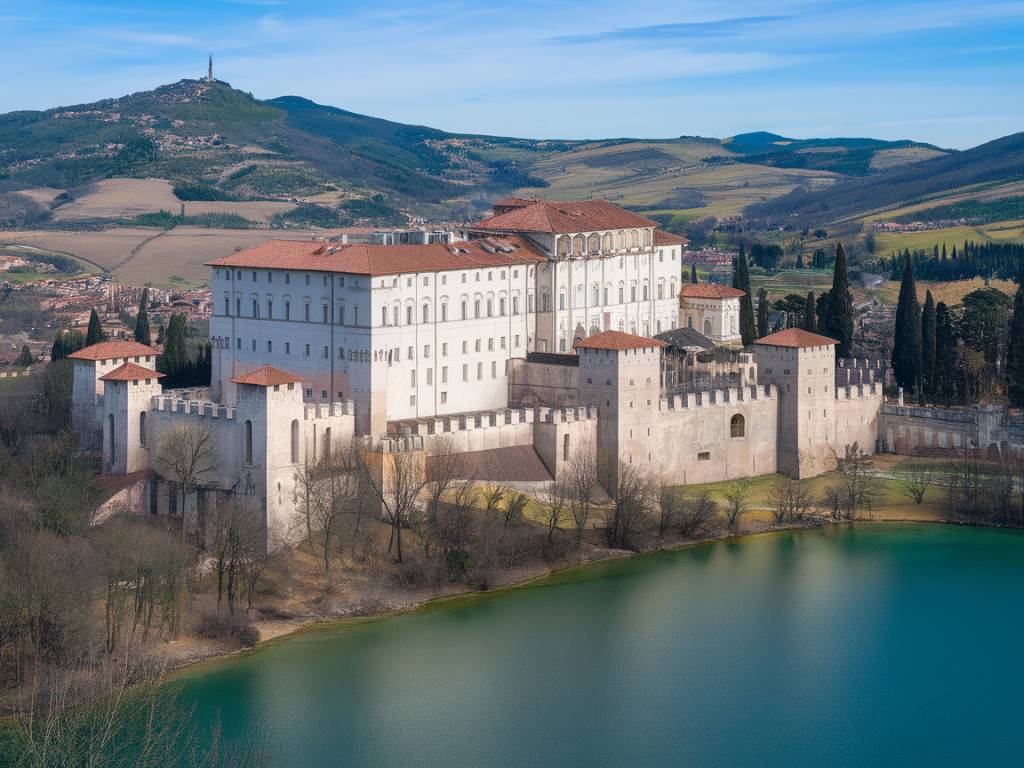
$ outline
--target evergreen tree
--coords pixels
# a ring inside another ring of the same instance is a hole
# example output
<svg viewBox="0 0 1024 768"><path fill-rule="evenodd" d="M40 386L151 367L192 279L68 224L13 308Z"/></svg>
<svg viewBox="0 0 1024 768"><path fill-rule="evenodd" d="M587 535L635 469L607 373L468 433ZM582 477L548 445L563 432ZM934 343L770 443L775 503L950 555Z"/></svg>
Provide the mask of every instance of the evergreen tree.
<svg viewBox="0 0 1024 768"><path fill-rule="evenodd" d="M957 338L948 307L944 302L939 302L936 306L936 334L935 377L934 388L936 396L941 399L944 404L948 405L955 391L955 383L958 360Z"/></svg>
<svg viewBox="0 0 1024 768"><path fill-rule="evenodd" d="M157 335L156 344L162 345L165 341L165 328L162 322L158 322L157 331Z"/></svg>
<svg viewBox="0 0 1024 768"><path fill-rule="evenodd" d="M853 308L852 297L849 287L846 256L841 243L837 245L832 288L828 294L826 316L823 323L818 324L825 335L837 341L836 353L839 358L849 357L852 352L853 322Z"/></svg>
<svg viewBox="0 0 1024 768"><path fill-rule="evenodd" d="M734 272L734 286L745 293L740 299L740 330L743 347L749 346L756 339L756 331L747 260L741 243L740 253L736 261L736 268Z"/></svg>
<svg viewBox="0 0 1024 768"><path fill-rule="evenodd" d="M162 372L166 374L166 383L169 388L179 387L186 384L188 363L185 346L185 316L181 314L173 314L169 320L165 336L165 342L163 355L157 359L162 363Z"/></svg>
<svg viewBox="0 0 1024 768"><path fill-rule="evenodd" d="M1006 368L1007 394L1011 406L1018 407L1024 406L1024 286L1018 286L1015 296L1007 352Z"/></svg>
<svg viewBox="0 0 1024 768"><path fill-rule="evenodd" d="M35 360L28 346L24 344L18 356L14 362L14 367L27 367L33 365Z"/></svg>
<svg viewBox="0 0 1024 768"><path fill-rule="evenodd" d="M892 363L897 384L907 390L920 385L922 362L921 311L918 303L911 259L907 256L904 262L904 267L896 313Z"/></svg>
<svg viewBox="0 0 1024 768"><path fill-rule="evenodd" d="M936 331L936 308L930 289L926 294L926 298L922 312L921 321L922 353L922 387L925 393L934 394L935 383Z"/></svg>
<svg viewBox="0 0 1024 768"><path fill-rule="evenodd" d="M150 345L151 343L150 327L147 308L148 304L148 289L144 289L141 298L135 326L134 335L135 341L143 344Z"/></svg>
<svg viewBox="0 0 1024 768"><path fill-rule="evenodd" d="M758 339L768 335L769 303L767 290L762 287L758 293L757 322Z"/></svg>
<svg viewBox="0 0 1024 768"><path fill-rule="evenodd" d="M102 342L105 338L99 318L95 308L92 308L90 315L85 342L85 345L88 346Z"/></svg>
<svg viewBox="0 0 1024 768"><path fill-rule="evenodd" d="M802 253L798 253L796 261L796 269L804 269L804 264L803 260Z"/></svg>
<svg viewBox="0 0 1024 768"><path fill-rule="evenodd" d="M697 276L697 270L695 262L691 264L691 268L690 279L691 284L697 284L698 281Z"/></svg>
<svg viewBox="0 0 1024 768"><path fill-rule="evenodd" d="M806 300L804 313L801 325L802 329L812 332L817 332L816 315L816 311L817 307L814 292L809 290Z"/></svg>

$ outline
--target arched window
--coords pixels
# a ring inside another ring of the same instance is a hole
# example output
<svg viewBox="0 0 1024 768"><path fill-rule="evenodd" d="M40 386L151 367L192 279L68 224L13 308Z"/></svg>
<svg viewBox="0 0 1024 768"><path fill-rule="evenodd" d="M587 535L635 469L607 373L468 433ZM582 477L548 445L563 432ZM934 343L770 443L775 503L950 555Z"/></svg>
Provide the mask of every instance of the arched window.
<svg viewBox="0 0 1024 768"><path fill-rule="evenodd" d="M712 324L710 319L704 319L703 330L704 335L710 338L712 334Z"/></svg>
<svg viewBox="0 0 1024 768"><path fill-rule="evenodd" d="M573 237L572 244L572 256L581 256L584 249L584 237L581 235L577 235Z"/></svg>
<svg viewBox="0 0 1024 768"><path fill-rule="evenodd" d="M612 237L611 233L605 233L602 238L602 249L606 251L612 250Z"/></svg>
<svg viewBox="0 0 1024 768"><path fill-rule="evenodd" d="M146 419L147 415L145 411L139 413L139 441L141 446L145 447L147 443L147 428Z"/></svg>
<svg viewBox="0 0 1024 768"><path fill-rule="evenodd" d="M422 323L429 323L429 304L424 303L422 307Z"/></svg>
<svg viewBox="0 0 1024 768"><path fill-rule="evenodd" d="M629 236L629 243L630 247L637 247L639 243L638 240L638 230L631 230Z"/></svg>
<svg viewBox="0 0 1024 768"><path fill-rule="evenodd" d="M250 420L246 420L244 424L244 450L243 454L244 458L244 463L249 464L253 463L252 429L252 424Z"/></svg>
<svg viewBox="0 0 1024 768"><path fill-rule="evenodd" d="M560 258L568 255L570 246L570 236L559 237L557 244L557 254Z"/></svg>
<svg viewBox="0 0 1024 768"><path fill-rule="evenodd" d="M382 325L386 326L388 323L388 315L386 307L382 307Z"/></svg>
<svg viewBox="0 0 1024 768"><path fill-rule="evenodd" d="M593 253L597 253L600 249L600 236L596 234L592 234L588 236L587 247L588 252Z"/></svg>
<svg viewBox="0 0 1024 768"><path fill-rule="evenodd" d="M693 328L693 316L691 315L687 315L687 327L691 329Z"/></svg>
<svg viewBox="0 0 1024 768"><path fill-rule="evenodd" d="M732 416L730 423L730 438L740 438L745 436L745 421L743 415L737 414Z"/></svg>

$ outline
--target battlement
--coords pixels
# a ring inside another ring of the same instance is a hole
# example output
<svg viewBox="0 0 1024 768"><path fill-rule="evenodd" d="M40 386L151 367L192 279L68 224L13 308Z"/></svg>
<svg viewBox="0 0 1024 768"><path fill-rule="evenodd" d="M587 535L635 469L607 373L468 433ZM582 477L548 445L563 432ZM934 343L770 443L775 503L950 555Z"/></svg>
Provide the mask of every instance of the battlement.
<svg viewBox="0 0 1024 768"><path fill-rule="evenodd" d="M430 435L542 423L562 423L582 421L593 421L597 419L597 407L592 405L561 408L538 407L534 408L512 408L455 414L427 419L415 419L390 422L388 426L389 435Z"/></svg>
<svg viewBox="0 0 1024 768"><path fill-rule="evenodd" d="M326 418L355 415L355 402L350 400L327 403L308 403L304 404L304 418L306 421Z"/></svg>
<svg viewBox="0 0 1024 768"><path fill-rule="evenodd" d="M235 418L235 408L224 404L198 400L191 400L164 395L159 395L151 397L151 410L156 412L201 418L224 419L231 420Z"/></svg>
<svg viewBox="0 0 1024 768"><path fill-rule="evenodd" d="M873 381L869 383L848 384L843 386L837 386L835 390L835 399L839 401L846 400L858 400L881 396L882 394L882 383Z"/></svg>
<svg viewBox="0 0 1024 768"><path fill-rule="evenodd" d="M676 411L718 406L732 406L738 403L754 401L765 401L776 400L778 395L777 388L773 385L754 385L706 390L678 395L662 396L659 400L659 410Z"/></svg>
<svg viewBox="0 0 1024 768"><path fill-rule="evenodd" d="M888 381L891 369L887 362L879 358L846 358L837 360L836 371L835 369L837 387L848 385L860 385L878 382L884 386Z"/></svg>

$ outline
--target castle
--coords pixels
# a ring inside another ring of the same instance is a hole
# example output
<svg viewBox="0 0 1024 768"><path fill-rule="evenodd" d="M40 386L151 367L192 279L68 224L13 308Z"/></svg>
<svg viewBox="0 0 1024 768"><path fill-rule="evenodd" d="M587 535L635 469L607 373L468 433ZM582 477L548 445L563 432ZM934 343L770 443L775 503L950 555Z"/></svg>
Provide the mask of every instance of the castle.
<svg viewBox="0 0 1024 768"><path fill-rule="evenodd" d="M729 386L682 392L665 381L666 342L652 337L682 327L701 331L717 345L737 345L739 291L721 286L681 284L684 239L659 230L654 222L604 201L561 202L512 198L494 203L494 216L458 230L453 242L415 245L337 245L316 241L273 241L211 261L213 375L209 389L164 391L154 365L159 350L130 341L103 342L74 353L73 414L83 448L102 448L104 474L140 474L147 511L178 514L178 498L156 455L161 437L176 428L200 424L217 446L217 469L182 500L185 515L200 521L212 494L231 495L249 506L265 526L269 547L287 542L298 504L298 473L355 440L366 452L418 451L428 456L442 445L510 467L525 455L556 480L579 451L603 456L611 483L619 464L639 464L653 477L685 485L778 472L799 478L831 469L848 444L875 449L882 385L861 371L856 383L837 387L834 340L793 328L757 340L752 353L736 353Z"/></svg>

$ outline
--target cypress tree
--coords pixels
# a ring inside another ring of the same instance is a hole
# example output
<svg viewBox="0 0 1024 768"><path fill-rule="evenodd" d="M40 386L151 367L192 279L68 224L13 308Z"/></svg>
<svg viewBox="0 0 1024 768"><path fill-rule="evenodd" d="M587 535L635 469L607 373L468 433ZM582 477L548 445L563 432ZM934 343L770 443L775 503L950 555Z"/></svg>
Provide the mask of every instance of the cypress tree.
<svg viewBox="0 0 1024 768"><path fill-rule="evenodd" d="M1018 407L1024 406L1024 286L1018 286L1015 296L1009 335L1006 366L1007 394L1011 406Z"/></svg>
<svg viewBox="0 0 1024 768"><path fill-rule="evenodd" d="M816 311L817 307L814 292L809 290L806 300L803 320L801 326L806 331L817 332L816 315Z"/></svg>
<svg viewBox="0 0 1024 768"><path fill-rule="evenodd" d="M768 335L768 305L769 303L767 290L762 287L758 293L757 326L758 338Z"/></svg>
<svg viewBox="0 0 1024 768"><path fill-rule="evenodd" d="M27 345L24 344L18 356L14 362L14 367L27 367L32 365L36 361Z"/></svg>
<svg viewBox="0 0 1024 768"><path fill-rule="evenodd" d="M853 311L852 296L849 290L846 256L841 243L837 245L832 288L827 296L825 321L819 325L824 334L837 340L836 353L839 358L849 357L852 351L853 321Z"/></svg>
<svg viewBox="0 0 1024 768"><path fill-rule="evenodd" d="M907 390L919 386L922 364L921 313L917 299L911 259L907 257L904 262L904 267L896 313L892 363L897 384Z"/></svg>
<svg viewBox="0 0 1024 768"><path fill-rule="evenodd" d="M185 348L185 319L183 314L173 314L168 323L165 338L164 353L158 360L162 361L163 367L162 372L166 373L168 386L172 388L182 385L184 379L187 375L188 361Z"/></svg>
<svg viewBox="0 0 1024 768"><path fill-rule="evenodd" d="M948 307L944 302L939 302L936 306L936 343L935 366L935 394L948 406L955 389L955 376L958 362L957 339Z"/></svg>
<svg viewBox="0 0 1024 768"><path fill-rule="evenodd" d="M101 324L95 308L92 308L90 315L85 342L86 347L104 341L104 336Z"/></svg>
<svg viewBox="0 0 1024 768"><path fill-rule="evenodd" d="M796 269L803 269L804 265L802 255L802 253L798 253L796 261Z"/></svg>
<svg viewBox="0 0 1024 768"><path fill-rule="evenodd" d="M143 344L150 345L151 343L150 327L147 310L148 300L148 289L144 289L141 298L135 326L134 335L135 341Z"/></svg>
<svg viewBox="0 0 1024 768"><path fill-rule="evenodd" d="M165 340L165 328L162 323L158 322L156 344L163 344Z"/></svg>
<svg viewBox="0 0 1024 768"><path fill-rule="evenodd" d="M922 353L922 386L925 393L933 394L935 389L936 328L936 308L930 289L926 294L926 298L922 312L921 321Z"/></svg>
<svg viewBox="0 0 1024 768"><path fill-rule="evenodd" d="M691 284L697 284L698 281L697 276L697 271L695 262L691 264L691 268L690 279Z"/></svg>
<svg viewBox="0 0 1024 768"><path fill-rule="evenodd" d="M745 293L740 299L740 330L743 347L749 346L756 339L756 329L750 285L748 266L742 243L740 253L736 261L736 268L734 272L734 287Z"/></svg>

